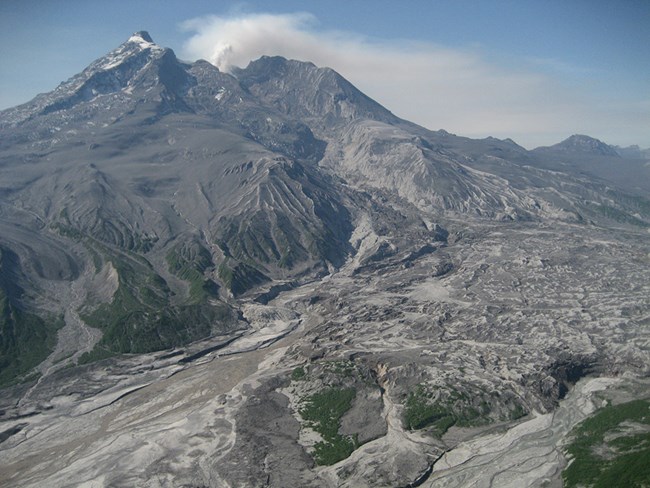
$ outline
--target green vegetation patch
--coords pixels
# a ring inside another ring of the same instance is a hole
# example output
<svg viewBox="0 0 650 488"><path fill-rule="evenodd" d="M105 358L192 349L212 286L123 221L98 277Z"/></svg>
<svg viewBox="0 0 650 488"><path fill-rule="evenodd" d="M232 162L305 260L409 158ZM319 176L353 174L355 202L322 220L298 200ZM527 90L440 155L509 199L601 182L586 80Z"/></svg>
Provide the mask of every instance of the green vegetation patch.
<svg viewBox="0 0 650 488"><path fill-rule="evenodd" d="M163 279L155 273L149 264L143 259L137 259L102 247L101 251L118 272L119 286L110 303L101 305L92 312L84 315L83 319L90 325L101 329L104 334L94 350L80 358L80 362L88 362L124 353L142 353L156 351L186 344L209 336L216 331L224 332L231 329L237 320L236 315L229 306L223 303L213 304L192 302L181 305L170 305L171 293Z"/></svg>
<svg viewBox="0 0 650 488"><path fill-rule="evenodd" d="M565 452L572 460L563 473L565 488L578 487L607 488L612 487L640 488L650 486L650 399L634 401L618 405L605 407L578 425L572 432L572 440Z"/></svg>
<svg viewBox="0 0 650 488"><path fill-rule="evenodd" d="M218 268L218 275L225 287L229 289L235 296L242 294L248 290L265 282L269 281L269 278L250 265L243 263L238 263L234 260L229 258L224 261Z"/></svg>
<svg viewBox="0 0 650 488"><path fill-rule="evenodd" d="M158 240L158 236L149 236L138 234L129 229L125 223L116 221L111 219L107 220L98 215L101 224L89 229L76 227L70 218L67 209L63 209L59 215L59 220L51 225L51 228L58 232L61 236L66 237L79 242L89 238L95 238L102 242L114 245L120 248L128 251L145 253L150 251Z"/></svg>
<svg viewBox="0 0 650 488"><path fill-rule="evenodd" d="M145 353L169 348L186 344L209 336L213 331L213 324L223 323L229 323L235 319L229 308L224 303L215 306L203 305L169 306L159 310L141 308L128 311L115 311L103 306L94 314L88 317L88 322L102 329L104 334L97 347L113 354L120 353ZM95 352L102 358L108 355Z"/></svg>
<svg viewBox="0 0 650 488"><path fill-rule="evenodd" d="M85 353L80 356L77 362L78 365L86 364L98 361L109 358L114 357L118 354L108 349L102 344L98 344L90 351Z"/></svg>
<svg viewBox="0 0 650 488"><path fill-rule="evenodd" d="M63 319L50 317L45 319L22 310L8 297L0 287L0 387L8 386L29 378L22 378L50 355L56 346L57 332L64 324Z"/></svg>
<svg viewBox="0 0 650 488"><path fill-rule="evenodd" d="M59 223L55 223L50 226L62 236L69 238L76 241L81 241L85 236L80 231L73 227L69 225L63 223L57 222Z"/></svg>
<svg viewBox="0 0 650 488"><path fill-rule="evenodd" d="M353 361L345 360L338 360L336 361L332 361L324 362L323 365L324 370L328 372L333 373L341 378L346 378L359 377L359 373Z"/></svg>
<svg viewBox="0 0 650 488"><path fill-rule="evenodd" d="M302 367L296 367L292 372L291 377L292 381L301 381L305 379L306 379L307 374L304 368Z"/></svg>
<svg viewBox="0 0 650 488"><path fill-rule="evenodd" d="M0 387L8 386L23 381L28 381L37 377L30 371L48 357L56 345L57 331L64 325L63 318L47 315L39 316L26 310L22 302L23 290L17 283L17 277L20 273L18 256L8 249L0 248Z"/></svg>
<svg viewBox="0 0 650 488"><path fill-rule="evenodd" d="M314 447L313 456L318 465L331 465L348 457L358 446L357 440L353 437L340 435L339 431L341 419L345 413L349 410L356 395L356 391L352 388L330 388L311 395L305 399L300 415L308 424L312 428L322 436L323 440L318 442Z"/></svg>
<svg viewBox="0 0 650 488"><path fill-rule="evenodd" d="M467 391L460 391L445 387L436 389L429 385L419 384L408 394L405 402L404 419L404 426L412 431L429 427L434 435L441 436L452 426L465 427L474 427L488 424L494 421L514 420L523 416L527 413L524 407L511 398L503 398L467 387ZM495 409L495 404L499 404L499 408Z"/></svg>
<svg viewBox="0 0 650 488"><path fill-rule="evenodd" d="M405 406L404 420L408 429L413 430L421 429L432 425L438 433L442 434L457 421L452 411L446 406L441 405L433 401L431 393L422 385L418 385L414 391L410 392L407 398Z"/></svg>
<svg viewBox="0 0 650 488"><path fill-rule="evenodd" d="M317 188L319 182L305 179L298 186L290 187L282 183L269 190L285 192L288 201L293 201L292 210L282 211L270 208L234 217L222 217L212 237L228 258L256 270L263 275L268 274L275 269L288 270L316 262L324 263L329 262L337 266L341 265L345 259L350 231L349 216L345 208L333 205L327 191L323 188ZM254 280L242 280L242 269L238 274L231 264L228 268L220 269L220 277L228 288L235 294L241 293L259 284ZM313 215L304 215L308 211ZM303 174L295 177L303 178ZM236 292L235 287L241 290Z"/></svg>
<svg viewBox="0 0 650 488"><path fill-rule="evenodd" d="M204 302L209 298L218 296L218 286L211 280L205 278L204 274L206 270L212 266L212 259L208 250L199 243L195 241L191 241L176 246L166 254L166 259L170 272L174 274L183 280L189 282L189 302L195 304Z"/></svg>

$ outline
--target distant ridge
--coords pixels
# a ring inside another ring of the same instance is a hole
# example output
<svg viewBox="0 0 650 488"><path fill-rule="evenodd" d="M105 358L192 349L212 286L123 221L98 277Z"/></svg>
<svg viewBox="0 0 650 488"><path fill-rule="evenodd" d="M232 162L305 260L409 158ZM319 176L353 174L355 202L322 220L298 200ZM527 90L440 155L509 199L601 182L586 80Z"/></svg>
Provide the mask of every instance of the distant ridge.
<svg viewBox="0 0 650 488"><path fill-rule="evenodd" d="M611 156L616 157L620 156L615 148L595 138L585 135L574 134L561 142L551 146L539 147L533 150L540 152L557 152L578 154L591 155Z"/></svg>

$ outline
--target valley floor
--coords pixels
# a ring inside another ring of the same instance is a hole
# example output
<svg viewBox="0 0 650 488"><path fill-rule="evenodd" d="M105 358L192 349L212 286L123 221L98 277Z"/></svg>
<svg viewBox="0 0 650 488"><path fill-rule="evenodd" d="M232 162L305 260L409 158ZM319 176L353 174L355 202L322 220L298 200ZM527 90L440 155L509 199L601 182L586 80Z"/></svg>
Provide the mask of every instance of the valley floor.
<svg viewBox="0 0 650 488"><path fill-rule="evenodd" d="M608 236L586 227L578 240L574 228L505 223L461 236L455 241L419 254L406 247L380 262L358 258L326 278L282 293L267 304L246 301L241 308L251 328L232 342L222 336L202 345L229 344L189 363L178 362L190 353L131 356L77 368L64 368L45 376L26 398L20 387L8 390L14 397L3 401L0 483L6 487L55 486L407 486L416 480L424 487L561 486L561 472L566 463L562 450L571 429L607 400L618 401L649 396L648 384L639 379L649 374L650 252L647 242L623 234ZM329 465L314 465L314 447L327 440L317 424L304 421L301 413L316 392L354 390L352 403L339 420L339 439L355 439L352 454ZM425 408L436 408L452 425L442 429L437 421L409 429L403 420L416 400ZM370 228L359 239L376 239Z"/></svg>

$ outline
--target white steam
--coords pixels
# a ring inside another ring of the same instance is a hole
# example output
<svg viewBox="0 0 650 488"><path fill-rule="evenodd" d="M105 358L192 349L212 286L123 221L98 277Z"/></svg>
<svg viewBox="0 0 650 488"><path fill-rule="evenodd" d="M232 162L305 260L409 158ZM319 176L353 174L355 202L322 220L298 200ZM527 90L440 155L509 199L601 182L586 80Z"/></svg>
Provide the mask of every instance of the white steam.
<svg viewBox="0 0 650 488"><path fill-rule="evenodd" d="M528 147L555 143L573 133L585 133L608 140L616 140L613 130L626 131L628 140L643 140L650 129L650 121L637 105L611 100L599 109L597 97L570 85L561 78L552 76L526 60L512 60L518 67L505 67L489 60L477 49L452 49L428 43L401 41L379 41L350 33L318 30L316 19L309 13L287 14L252 14L228 17L210 16L187 21L181 26L194 34L184 45L183 56L195 59L204 58L226 72L234 66L242 67L263 55L278 55L333 68L370 96L399 116L435 130L440 128L472 137L510 137Z"/></svg>

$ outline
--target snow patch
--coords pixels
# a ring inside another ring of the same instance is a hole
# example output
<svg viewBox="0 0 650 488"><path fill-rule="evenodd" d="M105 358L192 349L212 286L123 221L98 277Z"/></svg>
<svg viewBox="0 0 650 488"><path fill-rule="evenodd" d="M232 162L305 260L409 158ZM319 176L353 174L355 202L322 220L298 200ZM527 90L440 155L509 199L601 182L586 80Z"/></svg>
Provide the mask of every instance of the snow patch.
<svg viewBox="0 0 650 488"><path fill-rule="evenodd" d="M132 43L137 44L140 48L145 49L149 48L158 50L162 50L162 48L156 44L148 41L143 38L139 35L133 34L127 41L127 43Z"/></svg>
<svg viewBox="0 0 650 488"><path fill-rule="evenodd" d="M226 91L224 87L220 88L217 94L215 97L216 100L219 101L223 98L226 93Z"/></svg>

